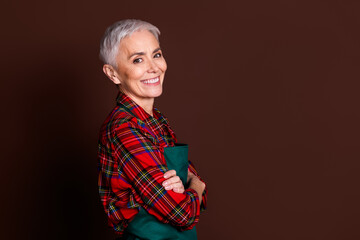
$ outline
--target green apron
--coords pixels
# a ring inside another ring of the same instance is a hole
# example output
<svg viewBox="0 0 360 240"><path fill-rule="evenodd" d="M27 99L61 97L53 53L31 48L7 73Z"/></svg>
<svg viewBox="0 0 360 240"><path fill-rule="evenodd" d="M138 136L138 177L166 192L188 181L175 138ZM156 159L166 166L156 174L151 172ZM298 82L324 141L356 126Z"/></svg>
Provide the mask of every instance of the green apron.
<svg viewBox="0 0 360 240"><path fill-rule="evenodd" d="M197 240L197 236L195 226L190 230L184 231L182 232L178 230L173 226L169 224L164 224L148 213L141 207L139 213L135 217L129 224L125 231L124 239L131 240L191 240ZM188 166L188 146L185 144L178 144L174 147L170 147L164 148L164 156L169 170L176 169L176 173L180 178L185 186L187 180Z"/></svg>

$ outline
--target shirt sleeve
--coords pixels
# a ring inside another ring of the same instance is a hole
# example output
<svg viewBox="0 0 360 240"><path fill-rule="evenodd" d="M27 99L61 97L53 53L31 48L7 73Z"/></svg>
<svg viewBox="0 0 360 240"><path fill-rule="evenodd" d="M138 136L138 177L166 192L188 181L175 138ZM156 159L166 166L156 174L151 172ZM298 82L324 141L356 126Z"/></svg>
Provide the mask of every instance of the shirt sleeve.
<svg viewBox="0 0 360 240"><path fill-rule="evenodd" d="M200 208L198 194L192 189L188 189L182 194L176 193L172 190L168 191L162 186L162 182L165 180L163 176L167 169L162 150L157 143L156 138L147 131L134 122L131 121L115 126L112 136L112 143L114 151L114 156L119 163L119 168L126 178L126 181L130 183L135 192L135 202L139 203L143 208L153 215L160 221L164 223L168 223L177 227L182 230L191 229L199 220ZM116 184L116 181L111 183Z"/></svg>
<svg viewBox="0 0 360 240"><path fill-rule="evenodd" d="M208 192L206 183L205 182L200 176L195 168L194 164L189 160L189 170L203 182L205 183L205 188L202 195L202 202L200 208L201 212L202 211L206 210L207 206L207 192Z"/></svg>

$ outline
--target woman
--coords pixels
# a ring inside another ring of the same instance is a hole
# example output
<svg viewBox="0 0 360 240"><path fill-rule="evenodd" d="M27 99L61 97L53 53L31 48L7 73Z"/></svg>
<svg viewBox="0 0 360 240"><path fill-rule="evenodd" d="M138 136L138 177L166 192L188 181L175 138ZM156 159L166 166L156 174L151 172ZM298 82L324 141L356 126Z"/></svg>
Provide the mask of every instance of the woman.
<svg viewBox="0 0 360 240"><path fill-rule="evenodd" d="M101 129L99 143L99 193L110 224L123 239L196 239L196 231L194 226L199 220L200 209L205 209L206 203L206 193L205 184L198 175L194 167L187 159L187 145L176 145L176 137L167 120L154 106L154 98L160 96L167 66L158 41L159 30L149 23L138 20L122 20L114 24L107 29L101 43L100 56L104 63L103 70L106 75L119 89L117 104L105 121Z"/></svg>

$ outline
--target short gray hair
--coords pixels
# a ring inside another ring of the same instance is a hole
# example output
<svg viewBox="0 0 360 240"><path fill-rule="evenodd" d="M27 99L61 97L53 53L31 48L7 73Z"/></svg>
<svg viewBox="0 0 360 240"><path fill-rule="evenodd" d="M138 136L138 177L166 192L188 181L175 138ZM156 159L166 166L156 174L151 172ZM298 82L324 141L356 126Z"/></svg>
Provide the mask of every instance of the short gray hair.
<svg viewBox="0 0 360 240"><path fill-rule="evenodd" d="M100 43L100 58L105 64L109 64L116 68L116 57L118 53L120 41L124 38L128 36L137 31L143 30L147 30L151 32L159 42L159 37L160 33L159 29L155 26L147 22L141 20L133 19L126 19L116 22L107 28L103 37Z"/></svg>

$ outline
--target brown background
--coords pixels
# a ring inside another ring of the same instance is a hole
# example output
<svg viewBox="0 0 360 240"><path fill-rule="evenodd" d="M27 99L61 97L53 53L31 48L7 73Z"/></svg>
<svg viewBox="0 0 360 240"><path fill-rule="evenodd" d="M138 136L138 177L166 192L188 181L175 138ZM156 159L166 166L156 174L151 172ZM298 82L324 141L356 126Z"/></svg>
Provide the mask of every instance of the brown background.
<svg viewBox="0 0 360 240"><path fill-rule="evenodd" d="M1 239L112 239L97 193L97 137L100 125L114 104L116 89L103 75L98 57L99 41L106 27L117 20L125 18L138 18L149 21L162 30L161 42L168 64L164 95L157 100L157 105L167 116L181 141L191 145L190 156L207 182L209 190L209 209L202 214L198 228L199 239L317 239L360 239L359 149L359 122L360 6L359 1L312 0L196 1L72 1L19 1L4 1L1 10L1 124L2 130L1 155Z"/></svg>

